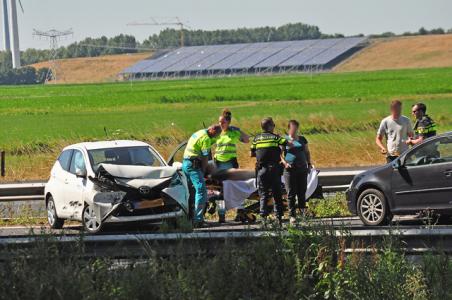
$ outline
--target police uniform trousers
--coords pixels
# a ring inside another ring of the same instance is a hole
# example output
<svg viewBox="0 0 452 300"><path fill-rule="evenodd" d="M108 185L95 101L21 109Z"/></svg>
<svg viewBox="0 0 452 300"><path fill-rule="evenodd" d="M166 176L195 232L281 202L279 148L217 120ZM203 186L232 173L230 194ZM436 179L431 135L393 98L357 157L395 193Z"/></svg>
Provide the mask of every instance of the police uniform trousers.
<svg viewBox="0 0 452 300"><path fill-rule="evenodd" d="M260 214L265 217L269 214L268 201L273 194L274 202L274 209L277 217L283 217L283 211L282 194L281 177L282 169L279 164L271 165L261 165L257 170L257 184L260 202Z"/></svg>

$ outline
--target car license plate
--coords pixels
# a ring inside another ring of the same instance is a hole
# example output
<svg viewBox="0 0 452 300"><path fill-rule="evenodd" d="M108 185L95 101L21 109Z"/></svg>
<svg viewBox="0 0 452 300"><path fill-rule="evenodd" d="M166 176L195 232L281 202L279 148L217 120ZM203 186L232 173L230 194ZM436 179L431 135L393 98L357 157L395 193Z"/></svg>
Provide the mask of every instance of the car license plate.
<svg viewBox="0 0 452 300"><path fill-rule="evenodd" d="M164 206L164 202L162 198L158 198L160 199L148 200L143 200L139 202L135 202L134 204L134 208L137 209L142 209L158 207Z"/></svg>

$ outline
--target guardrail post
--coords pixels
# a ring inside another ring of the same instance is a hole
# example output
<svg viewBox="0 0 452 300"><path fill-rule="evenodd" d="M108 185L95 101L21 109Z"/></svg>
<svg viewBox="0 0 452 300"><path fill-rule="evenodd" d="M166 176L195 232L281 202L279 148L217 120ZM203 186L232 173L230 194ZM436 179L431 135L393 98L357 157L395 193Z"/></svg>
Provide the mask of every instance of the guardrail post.
<svg viewBox="0 0 452 300"><path fill-rule="evenodd" d="M0 154L0 169L1 177L5 177L5 151L1 151Z"/></svg>

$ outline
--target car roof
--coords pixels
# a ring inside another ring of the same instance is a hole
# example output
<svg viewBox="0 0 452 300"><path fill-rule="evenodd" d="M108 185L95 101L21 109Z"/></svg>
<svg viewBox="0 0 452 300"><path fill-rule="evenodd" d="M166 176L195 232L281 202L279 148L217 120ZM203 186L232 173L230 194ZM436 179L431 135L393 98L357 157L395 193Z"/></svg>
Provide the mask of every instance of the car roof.
<svg viewBox="0 0 452 300"><path fill-rule="evenodd" d="M448 131L450 132L446 132L438 135L438 137L451 136L452 136L452 131Z"/></svg>
<svg viewBox="0 0 452 300"><path fill-rule="evenodd" d="M75 144L65 147L65 149L64 150L76 148L83 148L87 150L103 149L110 148L134 147L143 147L141 146L149 147L150 145L144 142L133 140L116 140L112 141L102 141L90 142L86 142Z"/></svg>

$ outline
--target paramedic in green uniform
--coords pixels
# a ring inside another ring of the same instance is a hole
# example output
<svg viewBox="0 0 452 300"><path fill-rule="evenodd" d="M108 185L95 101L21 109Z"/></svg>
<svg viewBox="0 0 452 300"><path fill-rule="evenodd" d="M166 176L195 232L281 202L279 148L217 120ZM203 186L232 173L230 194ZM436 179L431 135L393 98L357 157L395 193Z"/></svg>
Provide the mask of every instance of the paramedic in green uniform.
<svg viewBox="0 0 452 300"><path fill-rule="evenodd" d="M232 116L231 112L226 108L222 113L222 114L219 118L219 124L222 130L221 134L216 138L216 146L214 159L218 170L225 170L233 168L239 168L237 157L237 144L240 142L245 143L249 143L249 136L243 132L238 127L231 126Z"/></svg>
<svg viewBox="0 0 452 300"><path fill-rule="evenodd" d="M233 168L240 168L237 159L237 144L240 142L245 143L249 143L249 136L242 131L239 128L231 126L232 114L228 109L224 109L219 119L219 125L221 126L222 132L216 139L216 146L214 158L217 170L227 170ZM237 221L244 217L244 212L243 207L237 207L237 215L235 219ZM225 221L225 211L223 207L218 210L220 223Z"/></svg>
<svg viewBox="0 0 452 300"><path fill-rule="evenodd" d="M194 224L201 227L204 221L203 215L203 211L207 198L207 193L205 179L205 175L208 164L210 151L214 141L214 138L218 136L221 132L221 127L218 125L212 125L207 129L203 129L196 132L191 136L187 144L184 154L182 169L191 182L195 190Z"/></svg>

